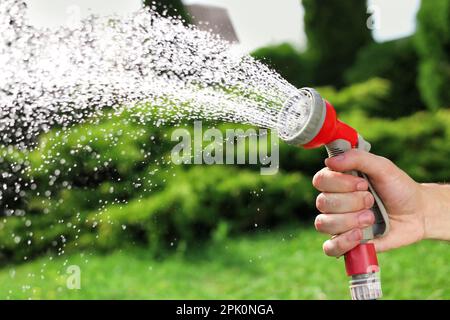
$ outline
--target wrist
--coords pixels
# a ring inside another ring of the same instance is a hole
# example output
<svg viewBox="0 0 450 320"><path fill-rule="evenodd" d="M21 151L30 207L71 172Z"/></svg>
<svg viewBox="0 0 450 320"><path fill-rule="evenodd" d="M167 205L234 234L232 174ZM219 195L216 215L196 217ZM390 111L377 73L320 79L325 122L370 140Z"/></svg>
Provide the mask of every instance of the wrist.
<svg viewBox="0 0 450 320"><path fill-rule="evenodd" d="M421 184L423 196L422 198L424 203L422 211L424 227L424 239L445 240L450 240L450 185L443 185L431 183L427 183L425 184Z"/></svg>

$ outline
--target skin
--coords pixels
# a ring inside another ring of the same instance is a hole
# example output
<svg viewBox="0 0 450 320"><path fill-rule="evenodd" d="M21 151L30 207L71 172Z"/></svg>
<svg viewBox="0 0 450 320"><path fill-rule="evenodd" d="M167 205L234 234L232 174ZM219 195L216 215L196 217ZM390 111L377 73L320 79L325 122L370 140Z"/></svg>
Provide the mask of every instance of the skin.
<svg viewBox="0 0 450 320"><path fill-rule="evenodd" d="M366 174L383 202L389 214L391 229L387 236L373 240L377 251L385 251L404 246L426 239L436 239L450 241L450 186L446 185L417 183L388 159L366 152L358 150L351 150L341 155L327 159L325 163L326 167L318 172L313 179L313 186L321 192L317 197L316 206L320 212L315 221L315 227L319 231L333 236L322 245L326 255L338 257L350 250L358 244L362 238L362 229L374 223L374 216L370 210L375 200L368 190L368 183L362 178L342 173L351 170L357 170Z"/></svg>

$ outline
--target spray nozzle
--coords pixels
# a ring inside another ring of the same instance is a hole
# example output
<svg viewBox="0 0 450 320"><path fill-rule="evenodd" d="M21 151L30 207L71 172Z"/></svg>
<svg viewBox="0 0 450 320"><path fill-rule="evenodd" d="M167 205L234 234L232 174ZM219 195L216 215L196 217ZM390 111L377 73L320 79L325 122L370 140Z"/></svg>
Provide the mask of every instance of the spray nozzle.
<svg viewBox="0 0 450 320"><path fill-rule="evenodd" d="M356 147L358 143L358 133L353 128L342 122L338 119L334 107L320 96L316 90L309 88L302 88L286 102L279 114L278 122L280 137L288 143L296 145L300 145L306 148L313 148L323 146L337 140L344 140L349 142L352 147Z"/></svg>

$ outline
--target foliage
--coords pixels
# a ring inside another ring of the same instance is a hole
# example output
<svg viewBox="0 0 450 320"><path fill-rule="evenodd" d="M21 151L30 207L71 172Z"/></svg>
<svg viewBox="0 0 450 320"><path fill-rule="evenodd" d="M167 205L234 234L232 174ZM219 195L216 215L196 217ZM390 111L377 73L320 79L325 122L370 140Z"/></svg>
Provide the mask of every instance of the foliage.
<svg viewBox="0 0 450 320"><path fill-rule="evenodd" d="M420 58L420 62L418 84L423 99L428 107L434 110L441 107L450 107L450 2L446 0L436 0L434 1L422 1L420 10L418 14L418 25L415 39L416 45Z"/></svg>
<svg viewBox="0 0 450 320"><path fill-rule="evenodd" d="M372 42L370 30L366 26L366 22L368 18L366 4L366 0L350 0L346 1L338 0L302 0L305 11L304 21L306 34L308 39L308 54L314 62L314 80L312 84L317 85L333 85L339 87L343 86L345 82L343 78L344 73L353 63L359 49Z"/></svg>
<svg viewBox="0 0 450 320"><path fill-rule="evenodd" d="M366 81L372 78L377 77L389 80L391 89L384 102L375 108L366 108L370 115L381 117L395 118L411 114L423 108L423 103L420 97L419 91L416 85L418 62L417 54L411 37L382 43L373 43L361 49L358 53L355 64L346 71L345 77L348 83L356 83Z"/></svg>
<svg viewBox="0 0 450 320"><path fill-rule="evenodd" d="M386 108L386 100L392 89L391 83L387 80L378 78L373 78L363 82L354 84L338 91L331 87L323 87L318 89L322 96L332 103L333 106L337 109L339 113L358 110L370 116L376 114L381 109Z"/></svg>
<svg viewBox="0 0 450 320"><path fill-rule="evenodd" d="M2 262L10 260L29 259L53 248L61 250L89 247L109 250L127 243L140 243L152 248L155 254L166 247L191 244L196 240L215 237L226 228L226 233L242 232L259 223L274 225L296 218L298 213L312 210L314 196L309 180L298 173L282 174L276 177L262 176L251 167L241 170L226 166L175 166L169 162L170 151L175 143L170 140L173 127L156 127L129 120L129 114L122 118L112 117L93 124L78 125L65 132L55 130L42 136L39 147L27 155L17 151L15 161L21 157L29 162L28 170L24 171L24 176L34 183L34 189L29 188L24 198L27 204L26 215L16 214L7 218L0 225L2 231L0 235ZM133 231L124 238L123 227ZM283 205L273 206L280 199L286 200ZM8 150L3 150L4 155L8 155ZM225 124L222 129L231 128Z"/></svg>

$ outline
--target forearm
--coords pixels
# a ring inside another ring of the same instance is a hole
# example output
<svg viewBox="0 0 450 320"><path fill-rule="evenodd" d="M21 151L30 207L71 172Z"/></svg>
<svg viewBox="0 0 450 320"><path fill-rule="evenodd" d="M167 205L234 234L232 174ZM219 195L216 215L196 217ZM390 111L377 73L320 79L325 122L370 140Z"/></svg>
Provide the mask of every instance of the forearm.
<svg viewBox="0 0 450 320"><path fill-rule="evenodd" d="M450 241L450 185L438 184L422 184L425 191L425 201L427 202L426 209L423 213L424 214L425 232L425 238L430 239L445 240Z"/></svg>

